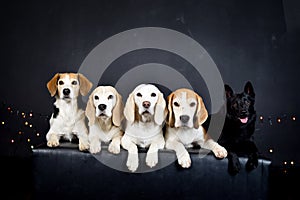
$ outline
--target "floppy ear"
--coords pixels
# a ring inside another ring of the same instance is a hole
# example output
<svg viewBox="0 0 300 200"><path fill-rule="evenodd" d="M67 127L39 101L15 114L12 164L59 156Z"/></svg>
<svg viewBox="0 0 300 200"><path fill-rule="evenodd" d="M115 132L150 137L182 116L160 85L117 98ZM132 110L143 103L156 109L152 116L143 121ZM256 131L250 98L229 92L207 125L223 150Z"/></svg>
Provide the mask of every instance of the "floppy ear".
<svg viewBox="0 0 300 200"><path fill-rule="evenodd" d="M226 98L229 98L233 96L233 91L231 87L229 85L225 84L224 86L225 88Z"/></svg>
<svg viewBox="0 0 300 200"><path fill-rule="evenodd" d="M167 112L166 108L166 104L165 100L163 96L163 93L159 92L158 95L158 99L155 107L154 120L156 124L162 125L162 124L164 121L166 117Z"/></svg>
<svg viewBox="0 0 300 200"><path fill-rule="evenodd" d="M96 117L95 108L93 102L93 93L89 96L89 100L88 100L85 112L85 114L89 121L88 125L91 126L95 124Z"/></svg>
<svg viewBox="0 0 300 200"><path fill-rule="evenodd" d="M205 106L203 101L201 97L200 96L196 94L197 102L197 109L196 114L194 120L194 128L198 129L200 125L201 125L205 122L208 117L208 113Z"/></svg>
<svg viewBox="0 0 300 200"><path fill-rule="evenodd" d="M56 73L52 78L47 84L48 91L49 91L52 97L56 94L57 90L57 81L59 78L59 73Z"/></svg>
<svg viewBox="0 0 300 200"><path fill-rule="evenodd" d="M82 96L84 96L88 94L88 93L91 89L93 85L83 74L79 73L78 74L80 85L80 92Z"/></svg>
<svg viewBox="0 0 300 200"><path fill-rule="evenodd" d="M131 123L133 123L135 120L135 107L134 96L133 92L132 92L127 99L124 109L124 112L123 112L126 119Z"/></svg>
<svg viewBox="0 0 300 200"><path fill-rule="evenodd" d="M168 113L166 122L170 127L174 127L175 121L175 117L173 115L172 104L174 95L173 93L171 94L167 97L167 101L168 105L167 104L168 109Z"/></svg>
<svg viewBox="0 0 300 200"><path fill-rule="evenodd" d="M117 97L116 101L116 105L114 107L112 113L113 111L112 117L112 121L115 126L120 126L122 121L124 117L123 112L124 107L122 99L122 97L117 91L116 93L116 97Z"/></svg>
<svg viewBox="0 0 300 200"><path fill-rule="evenodd" d="M255 96L254 90L252 85L250 81L249 81L245 84L244 88L244 92L254 98Z"/></svg>

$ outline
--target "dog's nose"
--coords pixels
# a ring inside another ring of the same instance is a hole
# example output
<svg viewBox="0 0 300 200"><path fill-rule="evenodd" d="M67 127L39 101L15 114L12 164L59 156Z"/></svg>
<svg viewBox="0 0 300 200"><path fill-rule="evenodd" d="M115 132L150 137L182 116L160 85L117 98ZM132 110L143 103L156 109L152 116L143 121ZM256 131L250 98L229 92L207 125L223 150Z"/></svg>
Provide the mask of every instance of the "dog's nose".
<svg viewBox="0 0 300 200"><path fill-rule="evenodd" d="M182 123L187 123L189 121L190 117L187 115L181 115L180 117L180 121L184 122Z"/></svg>
<svg viewBox="0 0 300 200"><path fill-rule="evenodd" d="M67 89L63 89L63 94L65 95L69 95L70 93L70 89L66 88Z"/></svg>
<svg viewBox="0 0 300 200"><path fill-rule="evenodd" d="M105 110L107 106L104 104L100 104L99 106L98 104L98 109L101 111Z"/></svg>
<svg viewBox="0 0 300 200"><path fill-rule="evenodd" d="M148 108L150 107L151 103L148 101L144 101L142 105L143 105L143 107L147 109Z"/></svg>

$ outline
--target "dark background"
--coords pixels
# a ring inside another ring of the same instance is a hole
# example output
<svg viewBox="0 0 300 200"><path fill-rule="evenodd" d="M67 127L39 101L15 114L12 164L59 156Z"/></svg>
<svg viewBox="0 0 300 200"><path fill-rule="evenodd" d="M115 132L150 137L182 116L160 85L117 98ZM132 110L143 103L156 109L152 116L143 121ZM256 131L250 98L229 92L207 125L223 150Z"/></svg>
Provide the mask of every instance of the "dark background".
<svg viewBox="0 0 300 200"><path fill-rule="evenodd" d="M25 157L30 156L31 148L36 148L44 142L48 126L48 118L52 111L53 100L47 91L46 84L56 72L71 71L76 72L85 58L93 48L106 39L120 32L135 28L152 26L173 29L191 37L204 47L216 64L225 83L229 84L237 92L241 92L246 81L250 80L254 87L256 95L256 108L258 115L264 118L257 120L255 139L261 153L272 160L277 179L281 181L290 181L298 171L300 164L299 126L300 114L299 105L300 99L298 85L300 57L300 2L296 0L254 0L250 1L228 0L167 0L163 1L135 0L116 1L112 0L92 1L20 1L2 2L0 15L1 25L1 65L0 86L1 134L0 138L1 154L11 160L15 157ZM175 66L176 56L164 52L144 50L146 51L132 52L119 60L126 66L132 63L139 63L142 58L160 59L170 66ZM29 168L18 173L18 163L12 162L13 168L8 167L12 172L20 175Z"/></svg>

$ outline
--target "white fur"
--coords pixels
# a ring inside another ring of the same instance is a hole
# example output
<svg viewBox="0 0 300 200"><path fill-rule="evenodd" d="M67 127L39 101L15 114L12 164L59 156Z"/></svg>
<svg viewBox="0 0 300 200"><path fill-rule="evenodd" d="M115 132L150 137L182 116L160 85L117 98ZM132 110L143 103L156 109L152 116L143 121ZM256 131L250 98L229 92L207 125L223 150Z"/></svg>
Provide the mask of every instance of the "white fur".
<svg viewBox="0 0 300 200"><path fill-rule="evenodd" d="M226 149L210 138L201 124L197 127L194 126L195 119L195 115L197 115L197 109L201 112L206 112L206 108L200 108L199 102L203 100L196 94L188 90L184 89L177 91L173 92L173 99L168 98L168 103L169 113L172 112L175 122L172 128L169 123L166 127L166 148L171 149L175 151L177 156L178 162L183 168L189 168L191 165L191 160L187 148L191 147L194 142L198 143L201 147L207 149L212 150L216 157L223 158L227 156L227 152ZM188 116L189 120L187 122L183 122L179 117L184 115Z"/></svg>
<svg viewBox="0 0 300 200"><path fill-rule="evenodd" d="M126 127L124 135L122 138L121 143L122 147L128 151L127 166L129 170L133 172L137 170L139 164L138 157L138 146L145 148L149 148L147 152L146 159L146 164L150 167L154 167L158 162L158 150L164 148L165 142L163 135L162 129L165 117L166 117L166 104L162 94L157 87L151 84L142 84L137 86L129 96L126 102L124 110L124 115L126 119ZM142 104L146 102L151 105L147 108Z"/></svg>
<svg viewBox="0 0 300 200"><path fill-rule="evenodd" d="M54 104L59 110L58 114L55 118L53 113L50 119L50 128L47 134L46 133L47 146L52 147L59 146L61 137L71 141L73 136L76 135L79 140L79 148L81 151L89 149L88 136L88 131L85 122L85 115L83 110L78 107L77 100L80 90L81 85L79 81L74 74L72 75L65 73L55 76L47 85L50 92L55 96L56 100ZM86 90L91 87L92 84L85 78L89 85ZM63 92L64 88L65 89L69 90L69 95ZM54 89L49 89L51 88L50 84L52 84ZM55 93L55 89L57 90Z"/></svg>
<svg viewBox="0 0 300 200"><path fill-rule="evenodd" d="M114 123L113 119L114 115L121 114L118 118L123 119L123 106L122 99L116 89L110 86L98 86L92 93L90 96L86 111L86 114L89 120L89 133L90 151L93 155L101 151L101 142L109 144L108 151L114 154L120 153L120 142L123 132L120 125L122 121ZM101 109L98 106L106 106ZM119 109L118 111L114 112L114 109ZM88 109L92 109L89 112Z"/></svg>

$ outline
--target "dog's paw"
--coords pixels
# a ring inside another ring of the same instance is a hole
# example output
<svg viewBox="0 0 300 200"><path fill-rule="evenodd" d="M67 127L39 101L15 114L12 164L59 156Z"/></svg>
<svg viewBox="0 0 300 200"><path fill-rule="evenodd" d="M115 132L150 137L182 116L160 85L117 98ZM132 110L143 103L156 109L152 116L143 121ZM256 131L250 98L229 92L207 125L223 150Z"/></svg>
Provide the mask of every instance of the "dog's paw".
<svg viewBox="0 0 300 200"><path fill-rule="evenodd" d="M212 150L214 154L217 158L223 158L227 157L227 153L228 154L226 149L223 147L219 145L218 145Z"/></svg>
<svg viewBox="0 0 300 200"><path fill-rule="evenodd" d="M239 161L238 157L234 157L233 159L229 159L228 164L228 170L229 174L234 176L234 175L238 174L241 168L241 165Z"/></svg>
<svg viewBox="0 0 300 200"><path fill-rule="evenodd" d="M146 158L146 164L151 168L155 166L156 166L156 165L158 162L158 153L156 152L148 152Z"/></svg>
<svg viewBox="0 0 300 200"><path fill-rule="evenodd" d="M249 158L246 163L246 166L245 167L248 172L256 168L257 168L258 164L258 159L256 158Z"/></svg>
<svg viewBox="0 0 300 200"><path fill-rule="evenodd" d="M134 154L130 153L129 152L127 162L126 164L128 168L131 172L135 172L137 170L138 166L138 161L139 163L138 158L138 154Z"/></svg>
<svg viewBox="0 0 300 200"><path fill-rule="evenodd" d="M47 142L47 146L50 147L55 147L59 146L59 137L58 137L55 135L51 135L48 140Z"/></svg>
<svg viewBox="0 0 300 200"><path fill-rule="evenodd" d="M88 141L85 141L79 140L79 149L80 151L84 151L89 149L89 145Z"/></svg>
<svg viewBox="0 0 300 200"><path fill-rule="evenodd" d="M98 142L93 142L92 144L91 142L89 149L90 153L95 154L100 152L101 150L101 144Z"/></svg>
<svg viewBox="0 0 300 200"><path fill-rule="evenodd" d="M191 159L189 154L187 151L182 154L177 156L178 158L178 163L184 168L189 168L191 165Z"/></svg>
<svg viewBox="0 0 300 200"><path fill-rule="evenodd" d="M119 154L120 152L120 145L118 144L116 144L112 142L109 144L108 150L109 152L115 154Z"/></svg>

